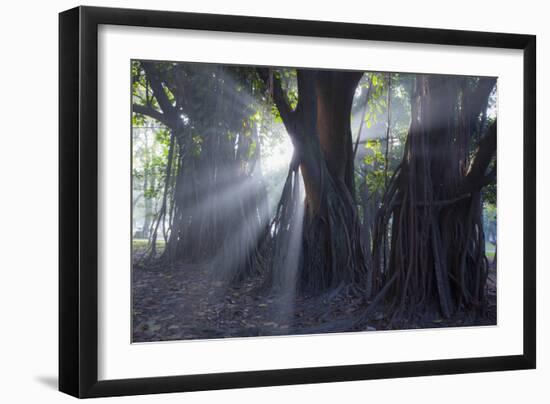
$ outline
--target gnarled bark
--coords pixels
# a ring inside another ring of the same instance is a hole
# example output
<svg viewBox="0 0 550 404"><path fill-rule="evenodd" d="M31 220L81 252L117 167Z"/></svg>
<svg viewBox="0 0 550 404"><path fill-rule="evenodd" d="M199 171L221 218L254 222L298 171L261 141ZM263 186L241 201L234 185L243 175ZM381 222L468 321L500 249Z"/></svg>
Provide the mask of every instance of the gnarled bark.
<svg viewBox="0 0 550 404"><path fill-rule="evenodd" d="M470 148L476 134L473 122L477 120L495 83L494 79L480 79L474 92L468 92L440 76L419 76L412 101L412 120L402 161L388 185L378 217L373 246L374 286L378 290L391 280L392 286L385 293L394 313L394 318L409 317L437 306L444 317L450 317L457 308L475 309L483 306L487 271L484 237L481 218L481 188L494 178L486 173L496 150L496 121L479 144L474 158L470 163ZM381 247L386 239L390 244L390 257L385 261Z"/></svg>
<svg viewBox="0 0 550 404"><path fill-rule="evenodd" d="M273 83L274 99L295 149L295 166L291 166L288 182L295 181L296 166L299 166L305 187L303 230L301 241L302 252L298 278L299 287L307 292L316 293L344 285L354 285L369 293L367 277L367 259L360 235L360 227L355 201L353 159L353 148L351 136L350 117L353 94L363 73L307 70L298 70L298 103L295 110L290 109L277 78ZM280 203L280 209L296 208L297 192L285 192ZM280 229L292 225L284 222L296 217L295 212L278 217ZM286 232L280 231L275 234L275 238L288 237ZM275 248L280 248L288 244L276 239ZM275 272L284 268L273 268Z"/></svg>

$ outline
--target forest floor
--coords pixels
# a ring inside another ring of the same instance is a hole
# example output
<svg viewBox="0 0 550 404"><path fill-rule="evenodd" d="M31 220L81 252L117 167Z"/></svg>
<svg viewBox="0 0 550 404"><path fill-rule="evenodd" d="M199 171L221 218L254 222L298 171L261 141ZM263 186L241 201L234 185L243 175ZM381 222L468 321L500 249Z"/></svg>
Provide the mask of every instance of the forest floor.
<svg viewBox="0 0 550 404"><path fill-rule="evenodd" d="M496 325L496 274L494 270L490 272L488 284L489 294L487 314L476 318L460 313L449 319L442 319L435 311L420 318L400 322L390 321L381 308L370 313L368 317L361 316L369 302L362 297L339 294L316 297L300 296L279 296L261 287L263 280L259 277L241 283L235 286L229 286L208 276L208 266L183 264L164 270L135 267L132 276L132 286L133 342L145 342L177 340L279 335L358 331L489 325Z"/></svg>

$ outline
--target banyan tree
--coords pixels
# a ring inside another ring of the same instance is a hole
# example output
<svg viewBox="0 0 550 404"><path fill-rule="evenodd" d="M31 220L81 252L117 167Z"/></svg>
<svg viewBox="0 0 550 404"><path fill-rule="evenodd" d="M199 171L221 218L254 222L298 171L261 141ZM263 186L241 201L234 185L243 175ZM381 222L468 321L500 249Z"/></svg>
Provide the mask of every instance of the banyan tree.
<svg viewBox="0 0 550 404"><path fill-rule="evenodd" d="M482 188L496 179L496 120L490 121L486 115L489 96L495 90L496 80L492 78L449 80L446 76L420 75L416 78L411 101L411 123L402 160L389 183L377 216L377 225L373 243L374 290L383 290L389 306L388 310L396 318L422 314L429 310L438 310L446 318L459 309L482 309L486 294L487 264L482 217Z"/></svg>

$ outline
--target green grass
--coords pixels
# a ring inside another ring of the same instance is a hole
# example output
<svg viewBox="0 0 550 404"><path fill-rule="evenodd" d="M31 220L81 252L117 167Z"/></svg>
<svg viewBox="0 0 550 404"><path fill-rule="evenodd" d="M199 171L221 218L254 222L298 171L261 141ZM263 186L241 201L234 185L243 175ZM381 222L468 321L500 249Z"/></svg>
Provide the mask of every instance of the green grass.
<svg viewBox="0 0 550 404"><path fill-rule="evenodd" d="M148 240L146 239L133 239L132 242L133 251L147 248L148 244ZM161 251L165 248L165 244L166 244L164 240L157 240L156 243L157 249Z"/></svg>
<svg viewBox="0 0 550 404"><path fill-rule="evenodd" d="M493 260L495 255L495 247L494 245L490 243L486 243L485 247L487 259Z"/></svg>

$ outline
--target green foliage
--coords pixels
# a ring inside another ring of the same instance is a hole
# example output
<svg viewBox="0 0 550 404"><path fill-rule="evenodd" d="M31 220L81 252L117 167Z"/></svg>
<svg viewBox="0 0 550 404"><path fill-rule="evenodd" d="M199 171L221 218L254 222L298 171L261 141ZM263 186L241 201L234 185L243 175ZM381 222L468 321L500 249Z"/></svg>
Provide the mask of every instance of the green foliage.
<svg viewBox="0 0 550 404"><path fill-rule="evenodd" d="M270 110L273 117L275 123L282 124L283 122L282 118L280 115L278 108L274 105L272 105Z"/></svg>
<svg viewBox="0 0 550 404"><path fill-rule="evenodd" d="M193 135L192 136L192 145L191 152L193 156L200 156L202 150L203 138L203 137L197 134Z"/></svg>
<svg viewBox="0 0 550 404"><path fill-rule="evenodd" d="M288 103L291 109L295 109L298 103L298 95L297 74L297 70L292 68L281 68L275 70L274 73L275 78L279 79L281 83L282 88L284 92Z"/></svg>
<svg viewBox="0 0 550 404"><path fill-rule="evenodd" d="M247 158L250 159L256 154L257 147L257 143L256 141L252 141L249 146L248 152L247 154Z"/></svg>
<svg viewBox="0 0 550 404"><path fill-rule="evenodd" d="M140 61L133 60L131 64L132 84L132 103L137 105L148 106L157 111L161 111L151 89L150 84L143 69ZM142 114L134 113L132 115L132 124L134 127L139 126L145 126L145 118Z"/></svg>
<svg viewBox="0 0 550 404"><path fill-rule="evenodd" d="M355 95L352 115L363 117L365 111L364 119L361 129L361 139L365 142L363 146L358 152L356 181L360 207L365 202L361 198L368 198L368 203L376 207L385 191L387 182L402 159L404 147L410 123L410 92L413 76L406 74L384 73L374 72L365 74L361 80ZM391 110L389 125L390 144L387 146L388 124L388 84L391 84L389 93ZM370 96L366 111L365 106L367 94ZM358 131L361 121L357 120L355 124ZM386 152L388 161L386 163Z"/></svg>
<svg viewBox="0 0 550 404"><path fill-rule="evenodd" d="M365 145L366 152L363 161L364 166L367 172L365 178L369 193L382 192L385 184L385 173L384 169L385 161L385 157L383 153L380 139L369 139Z"/></svg>
<svg viewBox="0 0 550 404"><path fill-rule="evenodd" d="M497 201L497 192L496 181L493 181L493 182L489 184L482 189L482 196L485 202L495 205L496 205Z"/></svg>
<svg viewBox="0 0 550 404"><path fill-rule="evenodd" d="M495 221L497 216L497 211L496 204L495 204L491 202L485 201L484 206L484 213L488 221Z"/></svg>
<svg viewBox="0 0 550 404"><path fill-rule="evenodd" d="M383 164L384 160L384 157L381 150L381 143L380 139L368 139L365 145L366 152L363 162L367 165L372 166L376 164Z"/></svg>
<svg viewBox="0 0 550 404"><path fill-rule="evenodd" d="M135 127L140 127L145 126L145 122L146 118L144 115L136 113L132 114L132 126Z"/></svg>

